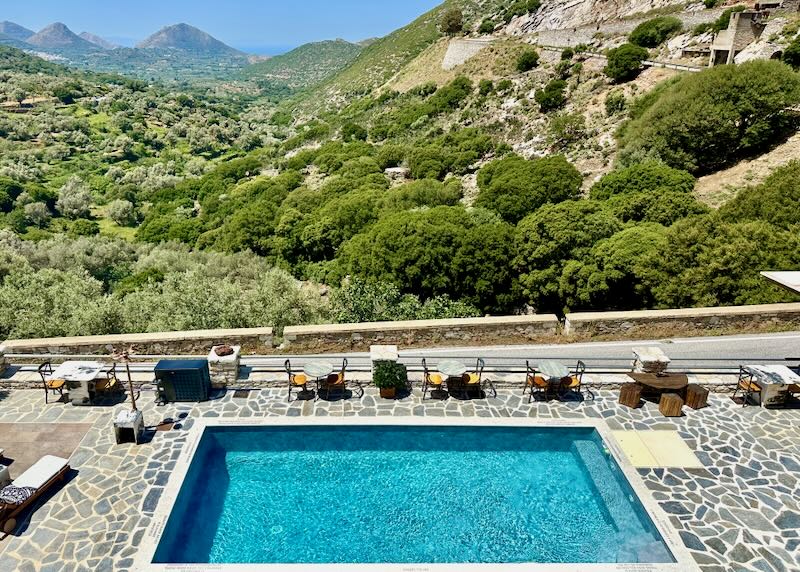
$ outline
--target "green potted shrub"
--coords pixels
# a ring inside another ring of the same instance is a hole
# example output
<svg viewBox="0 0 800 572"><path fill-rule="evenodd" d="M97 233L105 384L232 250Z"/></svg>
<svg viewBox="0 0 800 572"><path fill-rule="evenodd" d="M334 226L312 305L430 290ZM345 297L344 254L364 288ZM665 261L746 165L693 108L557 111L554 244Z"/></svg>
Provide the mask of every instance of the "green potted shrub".
<svg viewBox="0 0 800 572"><path fill-rule="evenodd" d="M374 366L374 374L373 383L379 388L381 397L388 399L395 399L397 390L403 388L407 383L407 371L405 366L396 362L390 361L377 361Z"/></svg>

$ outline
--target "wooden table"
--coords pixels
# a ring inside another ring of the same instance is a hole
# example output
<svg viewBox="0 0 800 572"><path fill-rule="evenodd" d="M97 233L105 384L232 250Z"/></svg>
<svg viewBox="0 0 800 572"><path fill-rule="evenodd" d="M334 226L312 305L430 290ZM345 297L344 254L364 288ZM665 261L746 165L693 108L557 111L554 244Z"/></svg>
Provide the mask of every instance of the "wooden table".
<svg viewBox="0 0 800 572"><path fill-rule="evenodd" d="M643 387L643 393L659 396L664 393L675 393L685 400L685 394L688 383L688 376L684 374L674 374L658 375L651 373L644 373L632 372L627 375Z"/></svg>

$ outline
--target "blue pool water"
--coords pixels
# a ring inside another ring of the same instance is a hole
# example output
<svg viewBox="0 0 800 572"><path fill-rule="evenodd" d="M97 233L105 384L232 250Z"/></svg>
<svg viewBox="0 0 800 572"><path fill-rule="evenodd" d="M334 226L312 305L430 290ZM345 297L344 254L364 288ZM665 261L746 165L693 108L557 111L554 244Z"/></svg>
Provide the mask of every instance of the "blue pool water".
<svg viewBox="0 0 800 572"><path fill-rule="evenodd" d="M207 428L197 449L153 560L158 563L344 563L675 562L672 556L612 457L608 454L598 433L592 428L562 428L329 426L321 427L229 427Z"/></svg>

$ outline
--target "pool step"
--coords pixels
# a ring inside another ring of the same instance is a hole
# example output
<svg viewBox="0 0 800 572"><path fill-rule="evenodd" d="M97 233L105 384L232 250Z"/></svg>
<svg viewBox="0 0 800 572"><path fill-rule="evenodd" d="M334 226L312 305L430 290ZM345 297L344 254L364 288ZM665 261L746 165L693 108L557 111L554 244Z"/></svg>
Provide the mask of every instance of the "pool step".
<svg viewBox="0 0 800 572"><path fill-rule="evenodd" d="M576 453L588 471L605 505L615 527L619 532L619 541L615 547L609 547L609 560L622 563L657 562L671 562L672 558L661 541L653 535L643 531L640 519L633 506L640 501L631 498L632 492L627 492L618 479L625 479L623 475L612 470L608 460L596 442L587 440L576 440L573 445Z"/></svg>

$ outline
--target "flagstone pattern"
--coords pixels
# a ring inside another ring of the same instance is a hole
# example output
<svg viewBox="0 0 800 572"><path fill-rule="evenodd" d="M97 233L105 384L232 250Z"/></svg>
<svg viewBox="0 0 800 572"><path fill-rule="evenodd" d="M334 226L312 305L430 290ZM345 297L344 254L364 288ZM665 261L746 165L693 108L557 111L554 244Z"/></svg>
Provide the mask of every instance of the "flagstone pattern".
<svg viewBox="0 0 800 572"><path fill-rule="evenodd" d="M286 389L276 387L250 391L248 398L236 398L231 390L219 399L203 403L155 406L153 393L143 393L139 400L147 424L154 425L166 417L179 421L172 430L155 432L150 441L141 445L115 445L112 427L113 412L126 404L109 407L76 407L61 403L45 405L41 390L15 390L0 394L0 422L24 421L53 423L90 423L94 424L69 460L76 475L39 508L23 528L0 544L0 560L7 569L21 571L132 571L135 555L194 422L200 418L233 418L330 416L517 417L521 418L604 419L612 430L677 430L704 465L702 469L638 469L648 489L667 515L703 572L800 570L800 409L771 410L737 405L726 395L712 394L709 407L698 411L686 410L684 417L666 419L659 414L657 404L647 403L637 410L618 405L614 390L594 390L594 400L529 403L519 389L500 388L497 397L468 400L421 400L417 388L410 397L394 401L379 399L376 389L368 387L363 397L336 401L286 401Z"/></svg>

